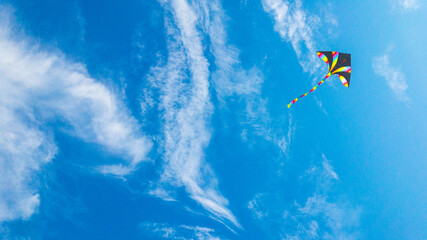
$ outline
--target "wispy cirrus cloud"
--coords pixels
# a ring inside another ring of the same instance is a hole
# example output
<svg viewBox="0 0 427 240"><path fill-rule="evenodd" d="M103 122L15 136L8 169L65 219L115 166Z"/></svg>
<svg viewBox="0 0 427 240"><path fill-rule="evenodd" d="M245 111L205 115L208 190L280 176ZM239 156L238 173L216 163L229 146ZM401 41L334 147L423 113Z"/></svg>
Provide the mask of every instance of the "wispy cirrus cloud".
<svg viewBox="0 0 427 240"><path fill-rule="evenodd" d="M227 18L219 1L199 1L193 2L181 1L161 2L166 11L165 21L167 32L168 57L165 63L161 63L152 69L149 79L151 87L158 89L159 95L160 108L162 112L162 128L164 137L161 141L161 154L164 160L164 168L160 183L153 189L148 192L169 201L173 200L173 190L167 190L164 184L171 184L177 186L184 186L190 196L212 214L217 219L221 221L227 220L240 227L239 223L231 211L227 208L228 202L221 194L217 186L218 181L205 159L204 151L210 141L211 131L209 123L214 110L209 92L211 79L213 83L213 89L221 103L225 102L227 97L236 96L243 98L247 105L246 109L249 124L257 129L260 134L273 141L285 153L291 139L277 137L271 130L267 128L268 114L261 113L256 102L261 92L262 78L260 71L255 67L245 69L241 67L239 57L239 49L227 43L226 27L225 22ZM152 93L143 95L148 96L140 105L146 106L153 106ZM205 47L209 49L215 61L209 63L203 51ZM215 66L215 70L211 73L209 68L210 63ZM288 138L293 134L290 127ZM261 125L256 122L261 120Z"/></svg>
<svg viewBox="0 0 427 240"><path fill-rule="evenodd" d="M246 118L244 123L250 126L254 131L257 135L261 136L268 141L272 143L286 156L288 156L289 148L293 138L295 130L295 125L292 120L292 116L289 112L288 117L288 122L287 133L285 128L279 129L275 128L277 123L282 125L286 124L281 121L274 121L270 116L267 106L267 101L258 96L258 99L249 99L247 103L246 110ZM247 136L245 136L244 142L247 140Z"/></svg>
<svg viewBox="0 0 427 240"><path fill-rule="evenodd" d="M219 240L225 238L221 238L215 234L215 230L210 228L197 226L193 226L183 225L173 226L169 224L165 223L160 223L144 222L139 225L139 228L146 233L153 235L159 238L166 239L187 239L210 240Z"/></svg>
<svg viewBox="0 0 427 240"><path fill-rule="evenodd" d="M308 198L304 206L299 206L297 203L297 209L292 217L289 215L285 217L290 221L298 223L298 233L287 235L287 239L292 239L297 236L297 239L307 239L307 235L311 239L315 239L319 236L323 239L361 239L357 229L360 217L360 209L352 207L348 202L331 202L326 195L315 194Z"/></svg>
<svg viewBox="0 0 427 240"><path fill-rule="evenodd" d="M124 161L116 164L100 166L99 170L103 173L122 175L128 174L142 161L146 160L146 156L151 147L151 141L140 132L137 122L130 114L121 98L110 89L91 77L83 65L69 60L59 51L48 51L18 30L19 28L13 20L13 9L0 4L0 73L1 77L0 94L0 222L17 219L27 219L35 212L40 203L36 176L43 166L54 158L58 150L54 140L54 128L48 125L53 122L62 122L68 127L59 129L88 142L98 144L103 147L105 151L122 156Z"/></svg>
<svg viewBox="0 0 427 240"><path fill-rule="evenodd" d="M161 154L164 161L163 171L158 188L165 188L164 184L170 184L174 186L184 186L190 197L211 213L213 217L220 221L229 220L235 226L240 227L236 218L227 207L228 203L227 199L222 196L217 187L218 181L210 167L206 162L204 150L208 146L211 136L211 130L209 124L213 111L209 90L210 84L210 77L209 64L203 52L203 35L198 26L201 16L195 11L195 7L185 0L178 0L162 3L166 12L165 21L167 32L168 57L166 63L153 68L149 79L151 86L159 90L159 106L162 112L162 127ZM167 190L153 189L150 193L167 200L173 199Z"/></svg>
<svg viewBox="0 0 427 240"><path fill-rule="evenodd" d="M393 92L396 96L399 101L408 102L410 101L410 98L407 96L406 91L408 87L405 75L399 70L392 66L390 62L390 58L388 54L384 54L386 55L375 57L372 61L372 67L375 73L380 76L384 78L388 86Z"/></svg>
<svg viewBox="0 0 427 240"><path fill-rule="evenodd" d="M418 0L398 0L398 3L399 5L404 11L415 10L419 8L420 4Z"/></svg>
<svg viewBox="0 0 427 240"><path fill-rule="evenodd" d="M257 135L260 135L277 146L283 153L287 152L289 144L291 140L293 129L291 115L289 119L289 128L288 133L278 133L270 128L272 120L269 115L267 107L267 99L263 99L261 96L263 80L262 72L256 66L246 69L241 66L240 55L239 49L228 43L227 39L226 26L227 17L222 8L220 1L214 0L212 1L199 1L196 8L201 16L205 16L200 19L200 23L210 41L209 47L214 59L215 70L212 74L212 78L217 96L221 101L225 101L229 97L238 97L243 100L245 106L244 117L241 121L243 125L249 125L249 129L253 129ZM247 136L247 129L244 131Z"/></svg>
<svg viewBox="0 0 427 240"><path fill-rule="evenodd" d="M246 97L257 96L261 93L261 86L263 82L262 76L260 70L254 66L249 69L245 69L241 66L241 62L239 58L239 49L227 42L226 23L226 19L228 19L223 10L220 1L216 0L211 1L199 1L196 7L198 14L203 17L199 18L200 24L202 26L210 41L209 49L214 57L214 64L216 68L212 75L212 79L214 83L215 90L220 99L234 95Z"/></svg>
<svg viewBox="0 0 427 240"><path fill-rule="evenodd" d="M349 201L342 199L336 200L332 200L329 192L339 178L338 174L334 170L330 160L322 152L322 159L321 166L311 166L303 177L308 179L316 184L315 192L308 198L303 206L299 205L296 201L291 211L287 211L284 216L285 220L298 225L298 231L292 234L286 235L288 239L305 239L310 238L315 239L319 237L323 239L359 239L360 237L358 230L361 208L352 206Z"/></svg>
<svg viewBox="0 0 427 240"><path fill-rule="evenodd" d="M322 174L323 172L323 177L325 180L328 179L335 180L339 180L339 178L337 174L334 170L330 162L326 157L324 153L322 153L322 159L323 157L322 165L323 169Z"/></svg>
<svg viewBox="0 0 427 240"><path fill-rule="evenodd" d="M338 200L333 200L329 193L331 189L339 178L326 156L322 153L322 160L321 164L314 165L308 168L299 180L304 181L315 185L312 194L307 197L304 204L300 205L295 199L289 207L279 203L284 202L284 196L277 196L277 194L263 193L258 194L248 203L248 207L254 218L262 224L267 230L272 227L280 229L278 234L281 239L293 240L298 239L360 239L358 228L361 209L353 206L342 197ZM271 236L274 238L278 238L278 236Z"/></svg>
<svg viewBox="0 0 427 240"><path fill-rule="evenodd" d="M163 136L161 142L161 154L164 160L164 167L161 180L149 193L169 201L173 200L173 190L167 189L164 183L179 186L184 186L190 196L220 221L227 220L231 222L236 226L240 226L235 217L227 207L228 203L217 188L217 179L205 159L204 151L210 140L211 131L209 123L214 110L208 88L212 87L222 105L228 97L238 96L243 99L246 105L246 122L261 135L274 142L283 152L287 151L293 131L291 125L286 136L280 137L267 127L270 121L265 104L257 105L261 91L262 79L261 72L255 67L245 69L241 66L238 49L227 42L226 25L226 16L219 1L199 1L193 2L179 1L161 2L166 12L165 23L167 31L167 43L168 53L166 61L162 62L152 69L148 79L150 83L151 90L144 89L145 100L140 105L152 107L154 102L158 102L162 113ZM208 62L203 50L208 48L213 57L213 62ZM159 92L159 101L153 99L153 92ZM215 65L213 72L209 72L209 65ZM213 86L209 85L212 79Z"/></svg>
<svg viewBox="0 0 427 240"><path fill-rule="evenodd" d="M316 25L317 19L308 15L302 7L302 3L301 0L297 0L291 3L291 2L283 0L262 0L263 9L274 19L274 28L276 32L278 32L282 39L283 39L291 44L295 52L300 64L304 71L314 75L321 66L316 55L316 42L313 35L313 29Z"/></svg>

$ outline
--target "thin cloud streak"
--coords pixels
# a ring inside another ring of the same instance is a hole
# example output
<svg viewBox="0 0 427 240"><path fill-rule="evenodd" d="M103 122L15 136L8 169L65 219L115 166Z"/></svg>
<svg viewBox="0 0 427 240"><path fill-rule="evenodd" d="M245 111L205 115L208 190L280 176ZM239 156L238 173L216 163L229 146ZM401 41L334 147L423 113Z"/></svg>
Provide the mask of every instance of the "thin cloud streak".
<svg viewBox="0 0 427 240"><path fill-rule="evenodd" d="M211 135L209 123L213 113L213 108L209 94L209 80L213 79L213 86L219 100L223 104L226 98L232 96L241 96L246 101L248 113L248 122L257 129L259 133L275 143L282 151L286 153L292 134L291 126L286 137L278 137L267 128L268 114L260 116L255 97L261 93L262 80L260 71L255 67L244 69L240 66L239 53L238 49L228 44L224 20L228 18L224 13L219 1L200 1L189 3L185 1L172 1L170 2L161 2L166 12L165 23L167 31L168 57L166 61L153 68L148 79L152 88L156 88L160 93L160 108L163 113L162 120L164 138L161 144L161 153L165 163L160 182L148 193L169 201L174 200L173 191L168 190L165 183L177 186L184 186L192 199L199 203L219 221L227 220L240 227L238 221L227 207L228 201L220 193L217 186L218 181L205 159L204 151L210 141ZM215 71L211 74L209 70L209 64L203 52L203 41L209 39L209 49L214 58ZM141 104L148 107L153 101L151 93ZM261 121L265 124L258 125L255 121Z"/></svg>
<svg viewBox="0 0 427 240"><path fill-rule="evenodd" d="M52 122L62 122L72 127L66 132L71 135L102 146L104 150L114 154L120 154L126 160L116 165L112 165L101 167L101 172L105 173L122 175L129 174L139 162L146 160L146 156L151 147L151 142L140 132L136 120L130 115L121 99L105 86L89 76L85 67L78 63L71 62L59 51L47 51L23 34L15 30L20 28L13 21L12 9L0 5L0 50L2 54L0 58L0 73L2 77L0 88L0 155L0 222L18 219L28 219L36 210L40 203L36 176L43 167L54 158L58 149L54 141L53 129L46 126Z"/></svg>
<svg viewBox="0 0 427 240"><path fill-rule="evenodd" d="M139 227L144 233L148 233L150 235L156 236L157 238L168 239L180 239L184 240L187 239L210 240L218 240L223 239L215 235L215 230L210 228L198 226L194 226L182 225L174 226L166 223L162 223L144 222L139 225Z"/></svg>
<svg viewBox="0 0 427 240"><path fill-rule="evenodd" d="M225 28L225 21L227 17L222 9L220 1L216 0L210 1L199 1L199 6L195 9L199 9L199 15L205 14L206 16L200 19L203 21L201 23L210 40L210 50L214 57L216 69L212 75L216 92L220 99L231 96L236 95L248 97L260 94L263 81L260 70L255 67L248 69L243 68L239 59L239 50L235 47L227 43L227 34Z"/></svg>
<svg viewBox="0 0 427 240"><path fill-rule="evenodd" d="M384 78L387 84L396 96L399 101L406 102L410 102L410 98L407 96L406 91L408 87L405 75L401 72L393 67L390 63L389 55L387 54L381 56L375 57L372 62L372 67L375 73L380 76Z"/></svg>
<svg viewBox="0 0 427 240"><path fill-rule="evenodd" d="M330 160L322 152L322 159L321 168L317 166L311 166L304 177L314 180L316 185L316 189L312 196L308 197L303 207L296 203L291 215L288 215L284 218L297 224L299 230L293 235L287 235L287 239L293 239L297 236L297 239L315 238L320 236L323 239L359 239L360 237L357 228L359 224L361 208L351 206L349 202L344 200L338 201L331 201L329 193L335 182L339 180L339 176L334 170Z"/></svg>
<svg viewBox="0 0 427 240"><path fill-rule="evenodd" d="M305 180L314 185L315 189L306 199L302 207L295 199L292 204L285 206L277 203L284 202L284 198L275 194L262 193L256 194L252 200L248 202L248 208L256 220L267 228L277 227L279 229L278 236L271 237L290 240L299 239L360 239L360 234L358 230L361 208L351 206L349 202L342 197L338 200L333 200L329 193L337 180L339 180L338 174L334 170L329 160L322 154L323 159L321 164L311 166L299 179L301 182Z"/></svg>
<svg viewBox="0 0 427 240"><path fill-rule="evenodd" d="M209 64L203 53L202 34L198 29L198 21L201 16L197 15L193 6L186 1L176 0L169 3L162 3L167 13L165 18L165 22L168 35L168 57L166 65L152 68L152 75L149 79L153 86L159 88L160 94L160 107L163 113L163 130L164 138L162 143L163 157L165 162L162 176L158 187L162 188L165 183L184 187L191 197L213 215L214 218L220 221L228 220L238 227L240 226L236 218L227 207L228 201L219 193L217 180L210 167L204 160L205 156L204 150L210 142L211 132L209 125L213 110L209 92L210 82ZM161 193L158 197L166 197L167 201L173 199L166 190L151 190L152 194Z"/></svg>
<svg viewBox="0 0 427 240"><path fill-rule="evenodd" d="M308 72L314 75L321 66L316 55L316 43L313 37L313 26L315 26L316 22L315 18L310 18L308 14L303 9L301 0L297 0L293 3L281 0L262 0L263 9L274 19L274 29L281 37L283 39L291 44L295 52L301 66L305 72Z"/></svg>
<svg viewBox="0 0 427 240"><path fill-rule="evenodd" d="M261 71L255 66L245 70L241 65L239 49L227 43L227 36L225 28L227 17L222 8L220 1L216 0L210 1L198 1L198 5L199 15L205 15L201 20L200 24L209 37L210 43L210 50L215 59L214 63L217 69L212 73L212 78L218 98L225 103L227 97L239 96L246 103L245 119L242 123L247 123L254 129L257 134L274 143L283 153L287 153L288 147L290 142L292 127L290 126L287 137L276 133L270 128L271 122L267 107L267 101L260 96L262 88L263 80Z"/></svg>
<svg viewBox="0 0 427 240"><path fill-rule="evenodd" d="M403 8L403 10L407 11L411 10L415 10L419 8L420 4L419 4L418 0L398 0L399 5Z"/></svg>

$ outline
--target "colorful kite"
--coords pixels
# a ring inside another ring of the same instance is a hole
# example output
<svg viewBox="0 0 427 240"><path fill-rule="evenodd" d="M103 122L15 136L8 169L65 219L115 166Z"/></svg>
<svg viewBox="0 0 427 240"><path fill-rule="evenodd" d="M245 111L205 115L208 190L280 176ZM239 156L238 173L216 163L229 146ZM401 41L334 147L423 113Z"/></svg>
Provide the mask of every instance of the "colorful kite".
<svg viewBox="0 0 427 240"><path fill-rule="evenodd" d="M312 92L327 79L332 75L338 75L339 79L340 79L344 86L349 87L350 82L351 68L351 55L349 54L330 51L322 51L317 53L318 56L329 65L329 70L328 74L324 77L322 81L321 81L308 92L293 100L287 105L288 108L301 98L307 95Z"/></svg>

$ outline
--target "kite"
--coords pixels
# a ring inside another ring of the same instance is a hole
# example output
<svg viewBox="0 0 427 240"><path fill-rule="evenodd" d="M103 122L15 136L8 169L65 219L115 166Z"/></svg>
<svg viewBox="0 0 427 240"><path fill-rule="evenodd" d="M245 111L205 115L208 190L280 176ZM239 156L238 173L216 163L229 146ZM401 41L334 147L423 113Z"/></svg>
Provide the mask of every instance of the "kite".
<svg viewBox="0 0 427 240"><path fill-rule="evenodd" d="M349 87L350 82L351 68L351 55L349 54L337 52L329 51L318 51L317 56L329 65L329 71L327 75L315 86L308 92L293 100L286 107L290 108L296 101L312 92L327 79L332 75L338 75L338 76L342 83L345 87Z"/></svg>

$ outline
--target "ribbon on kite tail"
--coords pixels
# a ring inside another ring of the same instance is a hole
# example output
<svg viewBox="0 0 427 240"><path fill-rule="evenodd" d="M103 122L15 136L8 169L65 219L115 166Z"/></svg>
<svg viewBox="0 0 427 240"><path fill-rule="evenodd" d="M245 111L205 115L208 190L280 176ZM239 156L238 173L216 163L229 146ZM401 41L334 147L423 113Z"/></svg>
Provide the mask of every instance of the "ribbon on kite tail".
<svg viewBox="0 0 427 240"><path fill-rule="evenodd" d="M312 92L316 90L316 88L322 84L325 80L329 78L332 74L330 71L323 79L322 81L321 81L308 92L304 94L299 97L296 98L290 102L287 106L289 108L296 102L300 99L299 98L305 97L307 95Z"/></svg>

